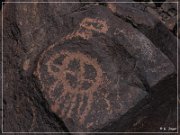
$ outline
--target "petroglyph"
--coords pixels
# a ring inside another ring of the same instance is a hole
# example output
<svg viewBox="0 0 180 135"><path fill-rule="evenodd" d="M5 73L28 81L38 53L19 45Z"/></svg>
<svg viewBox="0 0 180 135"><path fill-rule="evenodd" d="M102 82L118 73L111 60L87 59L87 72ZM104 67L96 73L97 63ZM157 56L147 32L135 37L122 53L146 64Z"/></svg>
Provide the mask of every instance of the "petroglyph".
<svg viewBox="0 0 180 135"><path fill-rule="evenodd" d="M80 29L76 31L69 34L62 39L65 40L72 39L74 37L80 37L87 40L92 37L92 32L87 30L82 30L82 28L80 28Z"/></svg>
<svg viewBox="0 0 180 135"><path fill-rule="evenodd" d="M47 54L44 52L38 64L37 70L35 75L38 77L42 85L42 90L46 93L46 97L50 102L51 110L56 113L60 117L67 118L73 118L73 115L77 115L79 123L81 126L92 109L92 105L95 100L94 95L101 86L107 84L107 79L103 73L103 71L101 67L98 63L97 59L93 58L88 55L86 55L79 51L75 52L64 50L55 52L44 61L43 56ZM54 78L52 82L46 79L50 76ZM108 105L107 109L110 110L110 102L106 99ZM50 46L46 53L52 49ZM47 68L43 68L41 65L45 66ZM47 78L44 78L44 74L45 74ZM48 84L44 82L49 81Z"/></svg>
<svg viewBox="0 0 180 135"><path fill-rule="evenodd" d="M100 19L90 18L84 18L80 24L80 27L85 28L85 29L95 31L101 33L106 33L108 31L108 27L106 21Z"/></svg>
<svg viewBox="0 0 180 135"><path fill-rule="evenodd" d="M105 33L103 34L107 33L108 29L108 26L106 21L100 19L94 18L84 18L79 25L80 25L79 29L78 30L71 33L64 37L63 40L73 39L71 38L76 37L80 37L87 40L92 37L93 33L92 31L94 31L100 33Z"/></svg>

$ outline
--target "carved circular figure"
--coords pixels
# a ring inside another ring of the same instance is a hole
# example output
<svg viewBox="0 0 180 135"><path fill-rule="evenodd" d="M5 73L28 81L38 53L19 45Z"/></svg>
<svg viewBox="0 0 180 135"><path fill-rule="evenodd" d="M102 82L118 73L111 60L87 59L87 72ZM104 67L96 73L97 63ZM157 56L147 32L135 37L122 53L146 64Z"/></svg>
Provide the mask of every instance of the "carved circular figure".
<svg viewBox="0 0 180 135"><path fill-rule="evenodd" d="M88 55L86 55L79 51L74 52L65 50L61 50L51 55L45 63L41 63L42 58L40 61L41 65L39 63L38 67L37 74L42 83L43 88L47 94L47 98L51 101L51 107L52 111L57 113L61 117L69 118L73 117L73 111L76 111L80 124L84 124L83 123L86 117L92 108L92 104L94 100L93 97L94 94L103 83L105 79L103 75L103 72L100 65L98 64L97 59L92 58ZM46 81L51 81L47 83L43 83Z"/></svg>
<svg viewBox="0 0 180 135"><path fill-rule="evenodd" d="M103 126L114 119L119 115L123 115L127 110L133 106L134 102L137 102L137 97L141 98L141 95L143 95L141 88L135 88L129 85L131 81L135 77L132 72L131 76L124 76L124 73L131 72L134 64L132 63L122 64L126 59L127 53L122 49L120 55L119 53L116 60L114 57L110 56L111 51L107 51L109 46L108 46L100 41L94 44L92 39L91 42L86 40L81 37L80 38L74 37L73 39L69 39L65 41L49 46L41 55L38 61L36 70L35 71L35 75L40 82L41 90L49 104L51 111L55 113L58 117L62 119L67 127L72 131L93 131L97 127ZM122 66L127 67L122 69ZM114 63L111 61L116 61ZM123 81L124 79L128 81Z"/></svg>

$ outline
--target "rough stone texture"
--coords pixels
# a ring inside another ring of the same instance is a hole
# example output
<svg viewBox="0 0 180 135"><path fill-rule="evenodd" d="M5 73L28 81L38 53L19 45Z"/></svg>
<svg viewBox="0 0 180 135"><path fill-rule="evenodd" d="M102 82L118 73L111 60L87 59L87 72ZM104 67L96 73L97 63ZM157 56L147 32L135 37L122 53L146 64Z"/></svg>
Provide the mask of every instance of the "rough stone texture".
<svg viewBox="0 0 180 135"><path fill-rule="evenodd" d="M97 40L96 38L94 42L92 38L90 42L79 39L73 39L69 41L66 40L64 44L59 44L52 46L48 50L44 52L38 64L37 70L36 74L41 82L43 92L46 93L46 97L51 107L52 111L62 118L65 123L70 131L92 131L98 128L102 127L106 124L110 122L118 116L122 115L126 112L145 96L146 92L141 90L143 89L138 86L143 86L142 84L133 71L134 62L132 58L126 59L126 57L130 57L127 53L123 48L118 51L122 53L117 55L115 59L109 54L113 54L106 45L107 44L113 47L113 43L107 41L106 44L102 43L102 39ZM127 97L129 100L125 101ZM108 59L104 59L105 56ZM114 61L114 64L111 62ZM86 83L90 85L84 84Z"/></svg>
<svg viewBox="0 0 180 135"><path fill-rule="evenodd" d="M156 3L150 4L145 3L137 4L90 3L80 3L70 4L64 3L52 4L40 4L36 3L28 4L9 4L5 3L3 7L3 33L4 31L3 39L4 43L3 54L4 76L3 80L4 84L3 95L3 131L15 132L81 132L93 131L110 132L128 131L131 132L159 132L161 127L169 127L176 128L177 84L177 49L176 30L176 13L177 9L175 4Z"/></svg>

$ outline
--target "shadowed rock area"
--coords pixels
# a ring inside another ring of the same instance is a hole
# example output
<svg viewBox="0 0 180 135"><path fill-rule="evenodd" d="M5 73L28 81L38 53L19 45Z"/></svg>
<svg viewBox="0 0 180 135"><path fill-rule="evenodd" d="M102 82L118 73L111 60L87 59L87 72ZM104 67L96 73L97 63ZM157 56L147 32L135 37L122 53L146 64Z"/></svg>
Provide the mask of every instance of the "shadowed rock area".
<svg viewBox="0 0 180 135"><path fill-rule="evenodd" d="M76 3L4 3L3 8L3 33L2 37L3 41L2 55L3 57L3 81L3 127L2 131L7 132L61 132L71 134L78 132L113 132L177 132L177 64L177 49L180 47L177 44L179 27L177 28L177 4L175 3L144 3L109 3L106 1L81 2L77 0Z"/></svg>

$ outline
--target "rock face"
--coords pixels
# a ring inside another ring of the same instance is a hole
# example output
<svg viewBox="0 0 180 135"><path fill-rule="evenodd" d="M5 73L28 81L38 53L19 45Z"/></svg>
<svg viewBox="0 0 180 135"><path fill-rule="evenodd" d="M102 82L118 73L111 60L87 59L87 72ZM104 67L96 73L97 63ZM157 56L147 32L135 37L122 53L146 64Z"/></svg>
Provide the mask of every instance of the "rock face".
<svg viewBox="0 0 180 135"><path fill-rule="evenodd" d="M118 57L114 58L108 54L114 52L109 51L107 46L101 42L92 43L82 39L75 38L68 41L66 40L63 44L59 44L51 46L44 52L40 59L38 63L36 74L42 85L42 90L46 97L51 107L51 110L57 114L65 123L70 131L92 131L98 127L102 127L106 124L110 122L118 116L116 115L122 115L126 112L147 94L139 86L143 86L136 76L132 69L134 65L132 58L125 60L126 57L130 57L124 49L120 49L121 53ZM136 84L132 82L137 80ZM121 68L124 66L129 68ZM125 78L124 74L128 75ZM126 97L128 99L126 102ZM112 42L108 44L112 44Z"/></svg>
<svg viewBox="0 0 180 135"><path fill-rule="evenodd" d="M6 3L3 7L3 33L4 31L3 39L4 43L3 54L4 59L3 63L4 67L3 112L4 131L31 132L94 132L98 131L105 132L122 132L126 131L143 132L159 132L159 128L170 123L171 127L176 129L171 132L177 131L176 112L177 83L177 40L170 27L166 26L154 13L151 8L156 8L156 5L150 6L143 4L129 4L121 3L117 4L107 3L76 3L72 4L62 3L48 3L14 4ZM168 11L173 4L166 6L162 4L163 9ZM174 122L170 121L171 114L167 113L173 110L172 117ZM175 13L172 10L172 17Z"/></svg>

